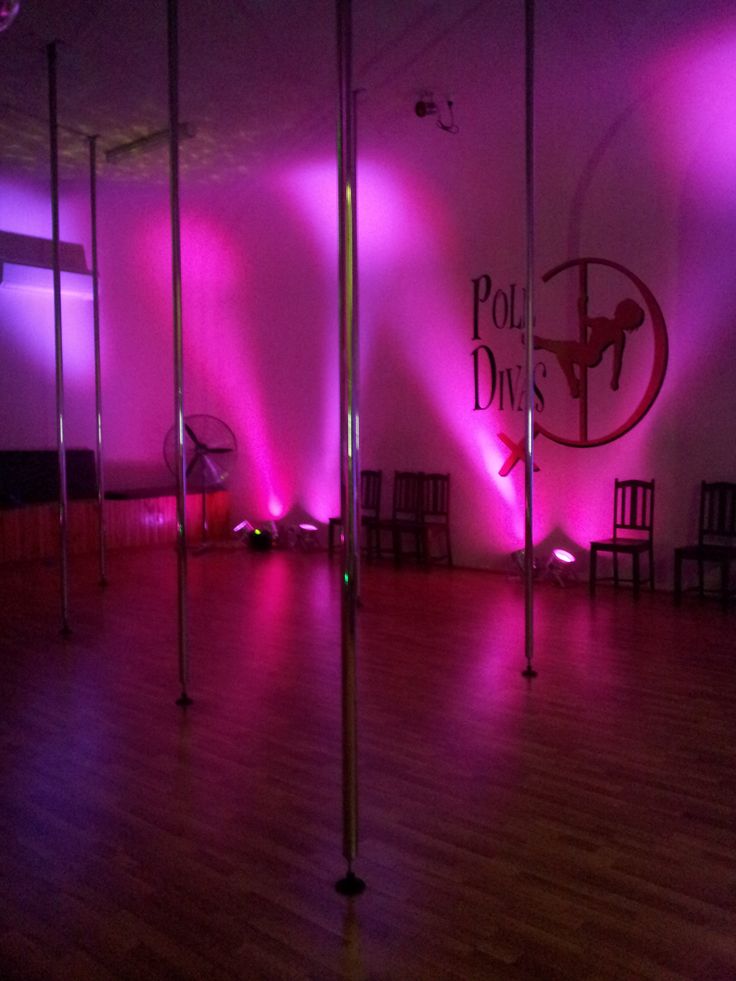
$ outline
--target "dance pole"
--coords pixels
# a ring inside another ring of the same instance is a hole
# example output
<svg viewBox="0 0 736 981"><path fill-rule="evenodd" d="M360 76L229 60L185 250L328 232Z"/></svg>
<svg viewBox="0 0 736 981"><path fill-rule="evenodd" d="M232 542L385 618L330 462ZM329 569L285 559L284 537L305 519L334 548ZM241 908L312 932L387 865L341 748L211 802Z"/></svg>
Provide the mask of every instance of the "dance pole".
<svg viewBox="0 0 736 981"><path fill-rule="evenodd" d="M90 183L91 254L92 258L93 308L95 395L97 501L99 570L101 586L107 585L106 564L106 538L104 504L104 485L102 407L101 362L99 303L99 278L97 244L97 177L96 154L97 135L88 136Z"/></svg>
<svg viewBox="0 0 736 981"><path fill-rule="evenodd" d="M343 854L347 862L347 874L336 883L336 890L344 895L357 895L365 889L365 883L355 875L352 866L357 854L358 826L356 646L358 543L358 514L357 487L359 470L357 441L358 421L357 413L355 271L355 173L353 139L351 73L352 65L351 0L337 0L338 81L339 97L338 142L339 211L340 352L341 474L341 509L344 531L342 578L341 651L342 682L343 820Z"/></svg>
<svg viewBox="0 0 736 981"><path fill-rule="evenodd" d="M361 605L361 587L362 579L360 557L361 518L360 513L361 506L360 499L361 492L360 481L360 405L359 401L360 387L359 298L358 225L357 205L358 201L357 162L357 111L358 89L351 92L350 148L351 160L350 178L352 191L352 260L351 264L353 313L352 318L352 366L353 376L352 399L354 426L354 466L353 473L354 491L352 499L354 507L354 528L356 557L355 568L355 592L357 606Z"/></svg>
<svg viewBox="0 0 736 981"><path fill-rule="evenodd" d="M52 219L52 250L55 338L57 440L59 491L59 531L62 634L70 634L69 617L68 546L68 510L66 456L64 425L64 384L60 260L58 146L57 96L57 60L56 41L47 45L49 101L50 164Z"/></svg>
<svg viewBox="0 0 736 981"><path fill-rule="evenodd" d="M186 520L186 471L184 447L183 374L183 349L179 188L179 117L178 94L178 15L177 0L167 0L168 67L169 77L169 124L170 200L172 244L172 275L173 297L175 419L177 492L176 499L177 527L178 642L179 670L181 692L176 704L186 707L193 702L188 693L189 670L187 638L187 575Z"/></svg>
<svg viewBox="0 0 736 981"><path fill-rule="evenodd" d="M534 314L534 65L534 0L525 0L525 31L526 43L525 74L526 212L526 387L527 395L525 441L525 650L526 665L522 673L524 677L533 678L538 674L533 668L534 638L534 592L533 583L534 561L533 520L534 417L534 350L533 346Z"/></svg>

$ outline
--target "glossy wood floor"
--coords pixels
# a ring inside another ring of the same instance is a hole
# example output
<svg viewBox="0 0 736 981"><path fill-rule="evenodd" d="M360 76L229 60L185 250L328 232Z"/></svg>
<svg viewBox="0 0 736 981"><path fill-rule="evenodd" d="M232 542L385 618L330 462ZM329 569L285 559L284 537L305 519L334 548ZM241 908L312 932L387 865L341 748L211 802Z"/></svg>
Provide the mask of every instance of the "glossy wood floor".
<svg viewBox="0 0 736 981"><path fill-rule="evenodd" d="M98 589L93 565L75 559L72 571L72 638L59 637L56 571L38 566L0 570L0 978L13 979L464 979L727 981L736 978L736 693L734 611L689 599L676 610L669 595L632 595L601 586L592 601L585 586L542 585L537 595L537 680L522 680L523 598L519 582L475 571L366 568L360 642L361 845L356 870L369 884L364 896L346 901L332 887L345 868L340 852L339 569L322 554L214 552L190 560L192 708L176 707L175 558L169 550L112 554L109 589Z"/></svg>

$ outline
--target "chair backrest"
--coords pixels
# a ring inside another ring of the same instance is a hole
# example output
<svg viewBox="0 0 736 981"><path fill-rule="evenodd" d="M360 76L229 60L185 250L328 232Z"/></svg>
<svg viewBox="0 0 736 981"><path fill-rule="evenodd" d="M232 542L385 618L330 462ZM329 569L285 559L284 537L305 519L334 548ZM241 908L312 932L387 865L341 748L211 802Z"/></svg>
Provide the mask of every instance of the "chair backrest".
<svg viewBox="0 0 736 981"><path fill-rule="evenodd" d="M619 538L621 532L625 532L627 537L632 536L651 539L653 534L655 481L629 480L620 481L616 478L614 492L613 538Z"/></svg>
<svg viewBox="0 0 736 981"><path fill-rule="evenodd" d="M450 475L439 473L424 474L423 485L423 517L435 521L449 521L450 491Z"/></svg>
<svg viewBox="0 0 736 981"><path fill-rule="evenodd" d="M417 472L395 471L394 475L392 515L394 519L415 520L420 520L422 513L422 501L423 473Z"/></svg>
<svg viewBox="0 0 736 981"><path fill-rule="evenodd" d="M702 481L701 486L700 515L699 526L699 543L703 544L707 541L720 541L736 539L736 483L728 482L710 482Z"/></svg>
<svg viewBox="0 0 736 981"><path fill-rule="evenodd" d="M361 470L360 479L361 477L361 511L363 515L367 517L378 518L380 514L382 481L382 470Z"/></svg>

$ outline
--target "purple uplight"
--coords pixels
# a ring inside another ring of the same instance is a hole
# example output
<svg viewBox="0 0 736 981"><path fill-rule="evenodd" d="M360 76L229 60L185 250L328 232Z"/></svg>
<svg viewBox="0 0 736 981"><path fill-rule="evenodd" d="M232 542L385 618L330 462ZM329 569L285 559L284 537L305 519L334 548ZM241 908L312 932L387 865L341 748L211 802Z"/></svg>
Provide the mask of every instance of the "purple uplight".
<svg viewBox="0 0 736 981"><path fill-rule="evenodd" d="M562 548L555 548L552 552L554 559L564 564L571 564L576 561L574 556L568 551Z"/></svg>

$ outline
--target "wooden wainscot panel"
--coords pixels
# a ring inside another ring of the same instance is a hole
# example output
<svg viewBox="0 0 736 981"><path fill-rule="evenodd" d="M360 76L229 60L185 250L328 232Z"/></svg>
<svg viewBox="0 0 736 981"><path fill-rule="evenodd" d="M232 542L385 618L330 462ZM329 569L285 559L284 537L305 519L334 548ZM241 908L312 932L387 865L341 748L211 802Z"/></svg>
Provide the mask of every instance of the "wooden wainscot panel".
<svg viewBox="0 0 736 981"><path fill-rule="evenodd" d="M106 540L109 549L161 545L176 542L176 499L172 496L105 501ZM50 503L0 511L0 563L38 559L54 559L59 555L59 529L58 504ZM92 553L97 547L98 521L96 501L70 501L68 511L69 554ZM226 539L230 532L230 496L227 490L208 493L207 498L208 538L213 539ZM187 497L187 532L192 542L197 543L202 537L202 496L193 494Z"/></svg>

